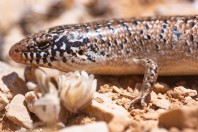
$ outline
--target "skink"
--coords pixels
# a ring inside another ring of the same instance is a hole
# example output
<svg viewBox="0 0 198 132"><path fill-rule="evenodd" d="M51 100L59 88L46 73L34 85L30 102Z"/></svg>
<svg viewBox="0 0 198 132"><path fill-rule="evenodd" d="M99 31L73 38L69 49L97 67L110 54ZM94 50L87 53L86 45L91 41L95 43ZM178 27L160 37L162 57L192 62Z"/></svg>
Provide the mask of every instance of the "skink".
<svg viewBox="0 0 198 132"><path fill-rule="evenodd" d="M79 24L66 25L53 27L31 35L17 43L10 49L9 53L12 59L20 63L35 65L53 68L63 71L69 71L84 70L90 73L99 74L111 74L115 75L126 74L144 74L143 83L142 83L140 95L131 102L133 103L139 101L143 104L146 96L152 91L152 88L156 82L158 74L161 75L184 75L191 74L198 75L198 16L164 16L162 17L147 17L124 19L115 19Z"/></svg>

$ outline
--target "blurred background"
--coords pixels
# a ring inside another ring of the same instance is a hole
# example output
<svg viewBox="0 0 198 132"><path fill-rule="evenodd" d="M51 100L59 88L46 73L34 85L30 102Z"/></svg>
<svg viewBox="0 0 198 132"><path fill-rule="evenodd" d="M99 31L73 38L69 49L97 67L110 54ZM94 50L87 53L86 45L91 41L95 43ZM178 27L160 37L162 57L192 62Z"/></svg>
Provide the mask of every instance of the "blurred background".
<svg viewBox="0 0 198 132"><path fill-rule="evenodd" d="M198 0L16 0L0 0L0 60L16 65L15 63L11 61L8 55L8 51L13 44L19 41L26 36L33 33L43 29L58 25L88 22L97 20L102 19L121 18L141 16L148 16L171 15L191 15L198 14Z"/></svg>

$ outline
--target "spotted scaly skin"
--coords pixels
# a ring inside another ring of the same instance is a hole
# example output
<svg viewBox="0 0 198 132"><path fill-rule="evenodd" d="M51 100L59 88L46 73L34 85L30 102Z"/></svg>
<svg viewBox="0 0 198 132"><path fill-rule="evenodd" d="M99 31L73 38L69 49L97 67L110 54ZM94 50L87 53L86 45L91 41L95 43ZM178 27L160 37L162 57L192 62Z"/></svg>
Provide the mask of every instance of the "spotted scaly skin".
<svg viewBox="0 0 198 132"><path fill-rule="evenodd" d="M174 17L149 17L125 19L117 19L79 24L58 26L47 29L31 35L17 43L11 48L9 53L13 60L20 63L35 65L53 68L63 71L69 71L84 70L90 73L101 74L144 74L142 89L140 94L136 99L132 100L132 104L135 102L140 100L143 105L145 97L150 93L152 88L156 81L158 74L163 75L175 75L194 74L198 74L198 16L176 16Z"/></svg>

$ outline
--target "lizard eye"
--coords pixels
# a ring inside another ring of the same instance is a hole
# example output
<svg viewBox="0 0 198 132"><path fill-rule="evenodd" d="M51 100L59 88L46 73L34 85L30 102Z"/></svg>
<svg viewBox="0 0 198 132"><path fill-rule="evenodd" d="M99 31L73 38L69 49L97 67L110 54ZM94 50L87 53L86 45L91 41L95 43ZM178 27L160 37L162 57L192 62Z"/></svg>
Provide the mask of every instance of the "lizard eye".
<svg viewBox="0 0 198 132"><path fill-rule="evenodd" d="M48 43L42 42L44 43L40 43L36 46L41 50L44 50L48 48L50 45L50 43Z"/></svg>

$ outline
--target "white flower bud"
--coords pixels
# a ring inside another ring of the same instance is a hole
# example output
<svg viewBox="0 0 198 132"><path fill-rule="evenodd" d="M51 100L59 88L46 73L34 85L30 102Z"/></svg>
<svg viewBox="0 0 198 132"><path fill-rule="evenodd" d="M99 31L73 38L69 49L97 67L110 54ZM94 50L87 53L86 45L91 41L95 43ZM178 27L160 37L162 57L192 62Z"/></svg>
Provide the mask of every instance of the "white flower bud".
<svg viewBox="0 0 198 132"><path fill-rule="evenodd" d="M60 75L58 83L59 91L60 98L65 108L69 110L70 112L74 112L74 113L88 105L91 101L93 97L93 95L96 90L97 81L95 80L93 75L91 75L89 76L86 72L82 71L81 73L79 72L71 72L64 75Z"/></svg>
<svg viewBox="0 0 198 132"><path fill-rule="evenodd" d="M46 94L42 97L35 101L35 103L33 105L33 111L37 116L38 118L39 116L39 119L48 124L52 124L57 122L59 117L60 107L60 102L58 97L52 94L48 94L50 93Z"/></svg>

